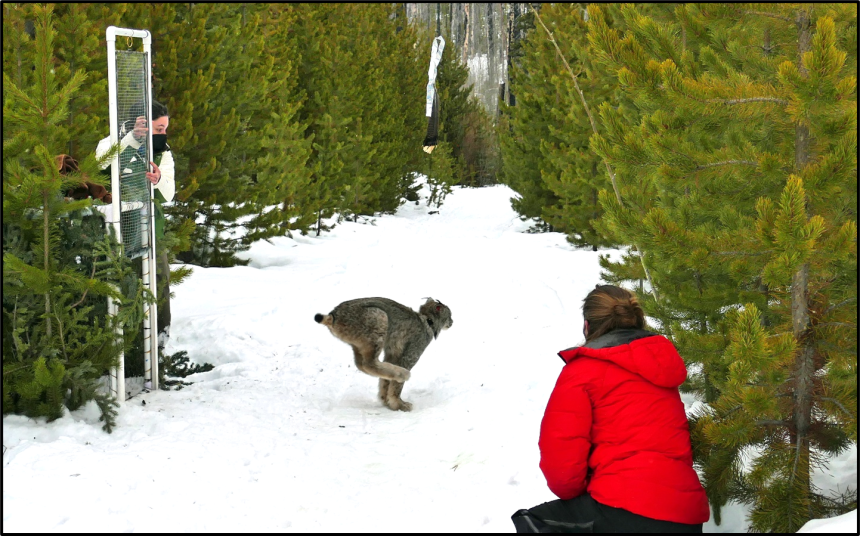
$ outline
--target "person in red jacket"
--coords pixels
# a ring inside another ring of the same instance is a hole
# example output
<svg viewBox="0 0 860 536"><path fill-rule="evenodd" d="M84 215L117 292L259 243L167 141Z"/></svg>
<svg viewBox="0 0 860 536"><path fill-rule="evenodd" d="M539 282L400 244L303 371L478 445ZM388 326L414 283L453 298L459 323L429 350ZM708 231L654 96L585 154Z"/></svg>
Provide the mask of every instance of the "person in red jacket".
<svg viewBox="0 0 860 536"><path fill-rule="evenodd" d="M707 497L694 469L688 422L678 388L686 378L685 364L672 343L665 337L645 330L644 313L634 294L615 285L598 286L585 298L583 308L585 344L559 352L565 364L550 397L540 428L540 466L550 489L559 499L516 513L512 518L518 532L637 532L698 533L710 516Z"/></svg>

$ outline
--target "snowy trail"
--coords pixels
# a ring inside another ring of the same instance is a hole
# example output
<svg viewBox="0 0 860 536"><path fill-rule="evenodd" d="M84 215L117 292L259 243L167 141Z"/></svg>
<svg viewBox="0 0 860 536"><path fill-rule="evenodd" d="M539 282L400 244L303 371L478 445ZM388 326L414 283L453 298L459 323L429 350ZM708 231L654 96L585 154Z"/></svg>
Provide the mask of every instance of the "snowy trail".
<svg viewBox="0 0 860 536"><path fill-rule="evenodd" d="M109 437L90 424L98 413L92 407L38 429L34 439L13 437L3 443L15 445L4 457L4 484L26 482L40 490L40 501L58 505L31 517L30 493L4 494L4 524L8 530L132 530L136 531L247 530L375 531L418 530L511 531L509 516L518 508L551 498L537 467L537 433L543 408L561 365L554 352L576 343L580 291L598 280L596 253L573 251L560 234L531 235L510 208L511 190L501 186L479 190L457 189L435 215L423 204L405 204L396 215L376 218L374 224L345 222L321 237L279 238L252 246L249 267L196 269L193 277L175 289L171 351L186 350L195 361L213 363L215 370L192 377L194 384L180 391L148 393L130 401L122 410L118 428ZM428 347L402 394L415 405L411 413L389 411L376 398L377 380L355 370L349 348L312 320L315 313L326 312L345 299L383 295L415 308L429 295L451 306L455 324ZM39 485L54 472L72 475L65 486ZM40 474L18 474L15 470L33 471L20 457L39 456ZM4 433L15 436L14 418L4 420Z"/></svg>
<svg viewBox="0 0 860 536"><path fill-rule="evenodd" d="M240 428L255 420L255 438L267 437L276 459L264 462L266 477L285 484L279 491L284 517L295 530L456 530L510 530L509 515L520 506L551 498L537 468L536 434L545 402L560 367L555 351L575 343L561 326L576 324L578 288L597 281L596 254L572 251L561 235L527 235L509 205L510 190L500 187L486 190L458 190L436 215L423 206L405 205L395 217L377 218L374 225L343 223L329 236L257 244L249 253L251 267L228 270L208 270L177 290L177 303L183 303L183 295L212 296L211 304L191 311L176 306L176 347L181 349L188 337L232 342L210 347L198 346L197 360L233 365L200 376L196 390L216 390L218 401L202 401L220 404L226 414L242 405ZM389 412L376 398L377 380L356 371L349 348L312 321L313 313L328 311L342 300L383 295L415 308L429 295L451 306L455 325L428 348L403 393L415 406L412 413ZM242 397L252 389L278 393L265 399L269 407L255 407L254 401L223 398L226 391ZM496 495L507 489L508 504L481 504L478 497ZM263 265L273 259L268 250L277 249L277 265ZM524 494L519 484L524 478L532 489ZM251 360L254 374L242 377Z"/></svg>
<svg viewBox="0 0 860 536"><path fill-rule="evenodd" d="M511 189L500 187L454 190L436 215L423 205L406 204L393 216L376 217L373 223L343 223L321 237L278 238L255 244L248 253L249 267L195 269L193 275L175 290L170 354L184 349L195 362L216 365L212 371L187 378L195 383L181 390L145 393L124 404L114 434L102 433L94 403L47 425L14 415L3 419L3 530L11 532L178 532L199 531L512 532L511 513L553 499L538 468L538 431L545 404L562 365L555 352L581 342L581 300L599 279L598 253L574 250L559 233L529 234L510 207ZM413 412L391 412L376 399L377 380L356 370L350 349L313 320L314 313L326 313L343 300L372 296L388 297L415 309L429 295L451 306L454 325L428 347L403 390L403 398L413 403ZM729 507L720 528L706 523L705 531L744 531L743 510Z"/></svg>

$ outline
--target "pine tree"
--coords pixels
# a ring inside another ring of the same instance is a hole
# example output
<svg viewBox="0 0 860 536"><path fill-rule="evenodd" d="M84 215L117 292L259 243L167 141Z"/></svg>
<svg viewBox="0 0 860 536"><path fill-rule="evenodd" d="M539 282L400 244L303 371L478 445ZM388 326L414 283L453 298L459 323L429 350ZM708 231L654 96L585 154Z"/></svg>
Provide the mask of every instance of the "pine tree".
<svg viewBox="0 0 860 536"><path fill-rule="evenodd" d="M457 168L452 149L449 143L440 140L435 150L430 154L426 156L426 162L423 171L427 177L427 183L430 189L430 194L427 200L427 205L439 208L443 203L446 196L452 191L452 187L457 184L456 168Z"/></svg>
<svg viewBox="0 0 860 536"><path fill-rule="evenodd" d="M131 344L143 314L143 303L153 298L144 288L127 285L132 267L111 235L105 234L103 217L89 215L90 200L70 201L64 198L65 191L98 172L98 163L92 154L81 160L81 172L61 176L56 158L68 145L68 106L88 75L56 68L54 17L52 6L33 5L32 12L12 9L5 11L4 34L17 46L16 57L32 59L31 65L15 65L11 75L4 70L3 251L3 410L52 420L63 415L63 407L73 410L94 399L101 410L105 430L110 432L115 423L117 401L99 389L99 379ZM22 18L33 16L33 43L22 34ZM105 301L109 296L119 303L119 315L107 317ZM125 339L117 342L115 333L118 326L125 326ZM23 83L20 87L13 76Z"/></svg>
<svg viewBox="0 0 860 536"><path fill-rule="evenodd" d="M297 39L293 29L297 22L297 12L293 5L285 4L272 4L255 9L261 44L265 46L266 55L259 55L260 68L268 84L266 93L261 97L259 104L249 118L247 130L255 134L256 150L242 156L250 162L251 180L255 194L252 203L254 215L245 225L248 230L242 241L247 245L254 241L288 233L292 230L305 228L314 215L305 200L311 179L307 161L310 155L311 139L305 138L304 131L306 126L298 122L296 118L305 96L298 88L297 69L300 62Z"/></svg>
<svg viewBox="0 0 860 536"><path fill-rule="evenodd" d="M299 72L300 90L308 96L297 120L308 125L307 136L312 139L312 151L308 164L311 174L311 184L306 201L313 211L317 235L326 228L321 221L345 209L345 198L353 178L349 172L357 168L362 170L367 164L367 139L359 138L355 128L351 134L348 128L356 122L355 108L349 102L361 89L360 73L355 68L351 54L346 47L346 41L351 38L349 27L352 23L344 24L342 5L299 5L297 35L301 47Z"/></svg>
<svg viewBox="0 0 860 536"><path fill-rule="evenodd" d="M391 17L391 6L382 4L356 6L356 11L342 9L344 15L353 21L350 36L344 40L343 45L350 55L359 77L349 101L354 106L355 122L348 128L356 138L366 140L366 152L373 155L366 165L355 159L347 164L345 170L350 171L354 178L346 195L347 204L344 210L347 215L372 215L377 212L394 212L401 203L403 195L403 179L407 172L403 162L410 160L409 153L418 154L420 129L418 122L420 115L415 103L420 102L421 86L417 55L407 47L414 43L415 33L410 27L396 33L396 24Z"/></svg>
<svg viewBox="0 0 860 536"><path fill-rule="evenodd" d="M176 247L185 249L176 256L184 261L205 265L228 265L240 262L233 254L240 248L240 238L233 235L233 224L242 212L236 208L243 202L249 180L244 176L233 177L224 164L236 148L242 118L237 111L244 101L243 88L226 85L226 68L232 56L241 64L247 57L235 53L240 46L237 28L240 22L238 17L229 18L233 6L223 4L130 4L117 26L150 29L153 41L153 97L167 105L170 115L169 141L176 164L177 191L173 205L164 208L168 218L167 232L173 232Z"/></svg>
<svg viewBox="0 0 860 536"><path fill-rule="evenodd" d="M500 181L513 189L519 196L512 199L512 206L523 220L535 219L537 229L555 231L555 227L543 218L544 208L560 204L559 198L544 182L541 169L545 166L542 151L543 140L553 139L550 129L550 119L545 113L558 106L557 95L548 87L547 80L551 72L555 72L561 65L550 42L535 31L535 12L529 11L520 18L518 25L527 37L519 41L512 49L512 67L510 75L511 91L517 95L516 106L499 105L504 118L500 125L500 141L502 161ZM543 62L539 61L538 56L545 58Z"/></svg>
<svg viewBox="0 0 860 536"><path fill-rule="evenodd" d="M109 120L105 32L110 23L107 18L118 21L122 19L126 6L122 4L112 5L96 4L64 3L55 5L56 31L57 73L61 78L71 76L80 71L87 75L81 87L69 104L69 115L66 121L69 129L69 143L66 152L78 160L93 151L100 140L109 134L105 127Z"/></svg>
<svg viewBox="0 0 860 536"><path fill-rule="evenodd" d="M856 440L856 352L856 8L836 5L689 4L674 6L672 16L655 19L633 5L623 7L617 31L610 28L599 9L590 8L589 36L599 60L617 72L619 84L641 114L633 123L605 104L599 109L606 135L592 137L592 147L616 167L619 177L640 183L640 193L631 188L623 190L623 207L608 191L601 194L606 226L627 243L635 243L646 252L661 301L650 305L649 314L658 319L693 369L689 386L709 402L693 421L695 455L719 523L719 507L731 499L753 505L750 520L753 530L794 532L808 520L832 514L840 508L813 485L811 474ZM628 259L620 264L604 264L617 280L634 279L639 268Z"/></svg>
<svg viewBox="0 0 860 536"><path fill-rule="evenodd" d="M297 7L298 21L296 31L300 45L299 89L306 97L297 117L297 121L307 125L306 136L313 141L308 166L311 172L311 183L306 202L317 215L313 224L317 233L327 228L322 221L336 214L342 217L352 217L396 210L410 186L409 164L418 162L420 110L409 110L420 97L419 78L416 53L410 51L414 34L410 28L396 32L396 21L391 18L388 7L380 5L342 5L302 5Z"/></svg>
<svg viewBox="0 0 860 536"><path fill-rule="evenodd" d="M33 4L7 2L2 4L3 14L3 72L19 87L27 87L32 84L35 74L32 42L35 36L35 30L33 14Z"/></svg>
<svg viewBox="0 0 860 536"><path fill-rule="evenodd" d="M460 154L465 170L458 183L467 186L485 186L498 183L497 178L500 170L501 160L499 141L495 126L489 115L479 103L475 102L473 109L465 114L464 121L466 125Z"/></svg>
<svg viewBox="0 0 860 536"><path fill-rule="evenodd" d="M588 148L593 129L571 74L577 75L580 88L595 107L600 102L609 102L618 107L617 99L612 98L615 88L599 65L592 64L583 8L576 4L550 4L540 7L541 18L552 33L551 39L539 24L535 27L533 12L524 17L522 23L532 27L527 38L518 44L512 75L512 91L518 96L516 107L503 107L511 129L503 141L503 177L522 197L515 202L515 209L525 218L540 218L550 229L567 233L570 242L579 246L610 246L616 243L593 225L603 212L598 202L598 191L610 187L602 160ZM553 39L565 55L564 61L559 57ZM565 71L565 60L575 72Z"/></svg>
<svg viewBox="0 0 860 536"><path fill-rule="evenodd" d="M377 201L369 207L374 212L393 213L402 203L417 163L422 155L421 142L426 125L422 107L426 84L426 69L422 68L426 59L415 45L418 40L418 32L410 26L397 30L398 25L388 5L377 5L372 12L371 27L366 33L374 33L378 46L378 54L371 53L370 57L378 67L379 76L367 81L374 83L367 91L370 101L362 105L364 131L371 135L375 154L373 165L379 178L371 187L377 194Z"/></svg>
<svg viewBox="0 0 860 536"><path fill-rule="evenodd" d="M486 115L473 95L471 86L467 85L469 71L467 66L460 61L454 46L449 43L444 48L438 67L436 85L440 105L439 118L439 140L446 142L451 150L451 157L455 160L454 177L457 183L471 183L464 153L465 139L470 126L469 121L473 116ZM422 59L425 65L429 60L428 46ZM426 87L426 75L422 82ZM433 39L427 38L429 44ZM419 102L424 103L423 99Z"/></svg>

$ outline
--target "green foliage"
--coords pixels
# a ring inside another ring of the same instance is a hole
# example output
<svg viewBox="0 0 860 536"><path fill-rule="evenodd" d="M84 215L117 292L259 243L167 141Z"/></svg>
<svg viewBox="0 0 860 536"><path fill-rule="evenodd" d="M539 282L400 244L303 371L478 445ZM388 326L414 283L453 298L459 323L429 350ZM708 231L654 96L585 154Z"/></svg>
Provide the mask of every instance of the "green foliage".
<svg viewBox="0 0 860 536"><path fill-rule="evenodd" d="M258 41L251 39L237 12L242 6L226 4L134 4L129 6L118 26L151 29L154 43L153 96L167 105L170 115L169 137L176 166L177 193L173 205L165 207L167 231L177 233L177 245L191 246L177 254L182 261L205 265L230 265L243 263L233 254L242 249L241 238L235 235L236 220L248 213L247 201L251 194L250 175L238 165L235 174L231 170L246 152L248 137L243 135L243 111L248 114L266 87L253 54L260 55ZM181 235L180 229L191 235ZM243 49L241 42L249 45Z"/></svg>
<svg viewBox="0 0 860 536"><path fill-rule="evenodd" d="M175 388L174 390L180 390L184 387L193 383L180 380L167 378L168 376L176 378L185 378L190 375L209 371L215 368L210 363L198 364L190 364L190 359L185 351L181 351L168 356L163 356L159 363L159 375L161 376L159 383L164 389Z"/></svg>
<svg viewBox="0 0 860 536"><path fill-rule="evenodd" d="M420 160L421 137L424 127L421 107L423 90L421 79L424 70L420 66L416 31L409 27L396 31L396 20L390 17L390 6L378 4L335 5L301 4L296 7L295 35L299 48L298 54L297 91L305 97L296 117L299 124L308 125L304 133L312 148L306 166L310 178L302 192L297 192L285 203L286 207L301 205L304 210L291 227L305 232L315 225L317 234L325 229L321 220L337 213L342 217L352 217L396 210L411 185L412 174Z"/></svg>
<svg viewBox="0 0 860 536"><path fill-rule="evenodd" d="M813 485L811 475L825 467L827 459L856 441L856 116L856 51L839 47L856 41L856 9L838 5L681 4L656 6L627 4L618 8L590 6L587 36L594 61L614 75L620 109L607 102L599 106L600 133L590 138L589 147L616 170L622 201L606 190L598 196L605 213L596 227L643 252L660 298L648 297L644 304L692 367L685 389L700 394L708 404L692 421L694 451L717 521L720 507L730 499L750 504L752 530L793 532L809 519L831 515L839 509ZM606 280L629 284L643 278L642 259L632 253L617 263L603 262Z"/></svg>
<svg viewBox="0 0 860 536"><path fill-rule="evenodd" d="M451 151L455 184L470 186L479 186L495 183L499 159L496 135L492 124L492 120L472 92L472 87L468 83L469 70L456 55L456 48L445 35L447 44L443 51L438 67L436 82L436 86L440 107L439 140L447 143ZM429 57L429 46L422 48L423 54L418 65L426 65ZM426 41L428 45L433 39L427 36ZM423 126L427 127L425 117ZM426 75L423 81L426 87ZM422 38L419 43L426 43Z"/></svg>
<svg viewBox="0 0 860 536"><path fill-rule="evenodd" d="M39 357L33 365L33 380L22 382L14 389L20 397L18 405L22 413L31 417L47 416L49 420L54 420L62 416L63 388L63 382L65 375L65 367L56 359L52 359L50 371L46 365L44 357Z"/></svg>
<svg viewBox="0 0 860 536"><path fill-rule="evenodd" d="M430 189L430 195L427 201L427 206L434 206L438 209L442 205L446 196L452 191L452 187L457 184L457 178L455 170L456 165L449 142L440 141L431 154L426 155L425 166L422 171L427 177L427 182Z"/></svg>
<svg viewBox="0 0 860 536"><path fill-rule="evenodd" d="M312 218L312 211L308 205L302 202L312 179L307 164L313 139L305 137L305 126L295 118L305 97L298 89L297 70L299 62L299 45L293 28L296 23L297 13L293 6L286 4L270 4L254 16L258 20L254 34L262 37L258 42L262 50L257 61L262 63L260 69L268 85L248 121L247 135L255 137L254 143L255 151L248 150L250 156L243 156L250 164L248 168L254 193L251 203L254 215L245 225L248 232L242 239L244 245L302 227Z"/></svg>
<svg viewBox="0 0 860 536"><path fill-rule="evenodd" d="M525 219L533 218L548 224L548 229L567 233L570 242L578 246L596 248L616 244L607 230L594 225L603 212L598 196L599 190L610 187L605 166L589 146L593 130L580 95L556 50L543 28L536 22L534 13L530 13L521 23L530 29L526 39L517 44L511 78L512 91L516 94L516 105L501 107L507 119L501 130L502 180L519 194L512 206ZM541 16L561 48L594 112L601 101L614 110L620 106L610 74L592 60L582 8L575 4L545 4L540 7Z"/></svg>
<svg viewBox="0 0 860 536"><path fill-rule="evenodd" d="M457 183L467 186L485 186L497 183L497 178L501 169L501 154L499 138L496 127L488 113L486 113L481 105L476 103L473 110L466 113L463 121L466 125L465 132L461 145L456 146L462 148L460 155L463 172Z"/></svg>
<svg viewBox="0 0 860 536"><path fill-rule="evenodd" d="M20 86L4 68L3 241L3 412L55 419L63 415L63 407L73 410L92 399L98 404L108 433L115 424L117 402L99 388L100 379L131 343L142 320L143 304L153 297L145 289L132 287L132 268L112 235L105 234L104 219L90 210L90 200L68 201L62 195L85 178L98 176L99 165L93 154L80 161L81 172L60 175L54 156L68 147L68 137L75 126L67 124L70 103L89 76L82 69L69 76L69 72L55 68L55 18L51 6L33 5L32 12L9 9L4 14L9 16L10 40L21 48L15 53L30 60L33 68L20 76ZM18 16L33 16L36 39L31 43L18 34L24 27ZM118 315L106 315L107 298L114 299L118 306ZM117 342L116 330L123 326L125 338Z"/></svg>

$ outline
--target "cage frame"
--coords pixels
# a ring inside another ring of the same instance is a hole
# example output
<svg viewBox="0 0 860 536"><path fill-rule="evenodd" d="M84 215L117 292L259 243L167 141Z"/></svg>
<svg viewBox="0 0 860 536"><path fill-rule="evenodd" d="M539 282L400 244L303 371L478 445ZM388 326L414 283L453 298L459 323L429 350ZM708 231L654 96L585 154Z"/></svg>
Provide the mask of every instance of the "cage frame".
<svg viewBox="0 0 860 536"><path fill-rule="evenodd" d="M116 37L138 38L142 40L145 72L145 102L144 111L147 125L146 144L147 168L152 158L152 80L151 76L152 44L151 33L147 30L132 29L109 26L106 30L110 133L111 146L116 146L119 142L119 123L116 48ZM144 306L143 336L144 342L144 389L158 389L157 300ZM150 199L149 214L148 245L142 260L143 272L142 276L143 284L157 297L157 287L155 253L155 213L153 185L147 181ZM117 241L122 244L121 209L122 205L120 179L120 156L118 152L113 158L111 165L112 208L107 226L113 226ZM111 368L109 375L109 391L119 403L124 403L126 399L124 350L121 350L118 366ZM112 299L108 297L108 314L115 316L118 312L118 304ZM116 329L117 344L122 344L123 328L118 325Z"/></svg>

